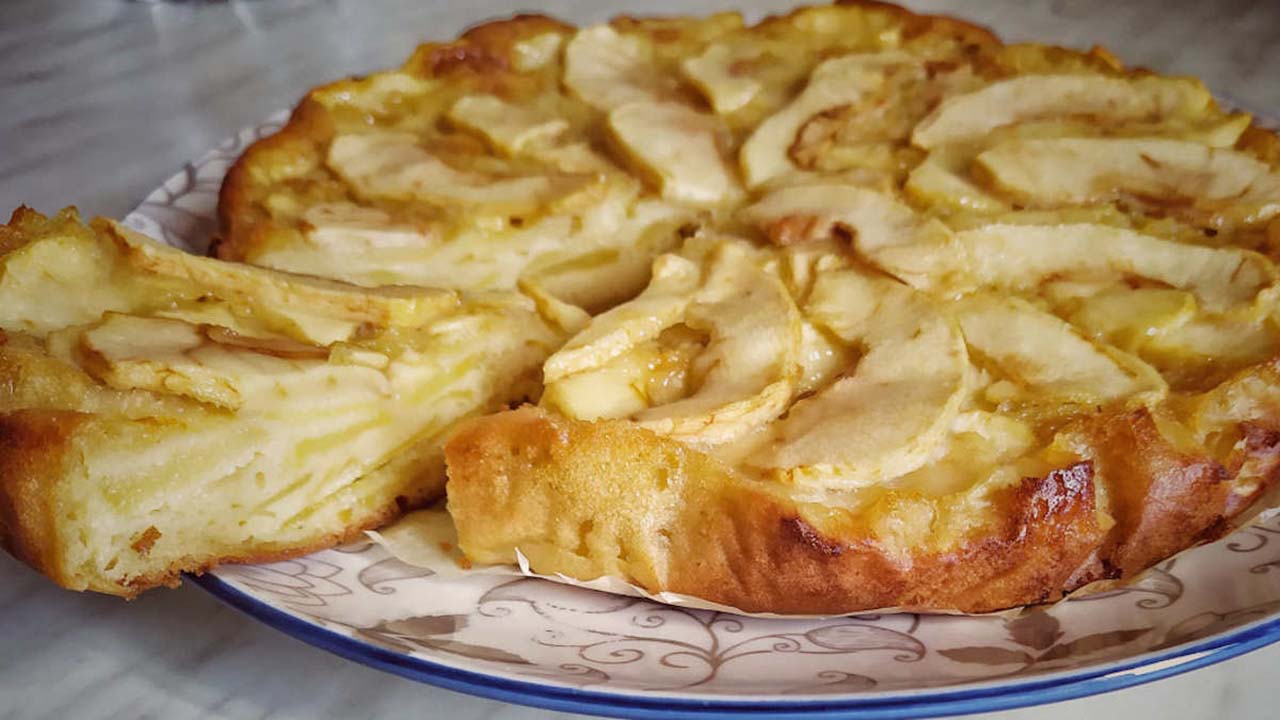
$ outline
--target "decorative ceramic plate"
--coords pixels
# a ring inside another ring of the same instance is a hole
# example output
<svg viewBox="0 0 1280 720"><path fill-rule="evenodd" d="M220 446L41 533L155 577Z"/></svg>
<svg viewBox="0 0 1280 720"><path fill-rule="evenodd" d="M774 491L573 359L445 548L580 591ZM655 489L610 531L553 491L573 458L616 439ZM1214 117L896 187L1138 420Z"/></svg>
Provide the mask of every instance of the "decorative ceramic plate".
<svg viewBox="0 0 1280 720"><path fill-rule="evenodd" d="M1124 588L1010 616L967 617L902 614L785 620L752 618L674 607L527 578L491 574L444 578L400 562L369 541L266 566L226 566L194 580L224 601L289 634L353 660L422 681L491 698L562 710L643 718L743 714L766 717L832 716L898 718L967 713L1056 701L1126 687L1223 660L1280 639L1280 517L1276 517L1165 562ZM165 182L125 219L133 227L189 251L203 253L214 226L217 193L224 172L247 144L278 129L288 115L281 113L231 139Z"/></svg>

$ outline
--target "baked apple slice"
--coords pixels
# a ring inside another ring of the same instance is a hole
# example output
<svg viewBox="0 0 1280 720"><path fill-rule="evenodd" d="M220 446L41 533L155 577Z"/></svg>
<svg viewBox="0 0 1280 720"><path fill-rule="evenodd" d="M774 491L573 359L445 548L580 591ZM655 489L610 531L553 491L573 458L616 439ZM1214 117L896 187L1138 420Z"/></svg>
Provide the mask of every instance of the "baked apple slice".
<svg viewBox="0 0 1280 720"><path fill-rule="evenodd" d="M653 283L637 298L599 316L545 363L543 405L577 418L631 418L637 425L702 446L727 443L765 424L782 412L794 395L800 372L801 325L799 311L783 283L760 266L754 250L740 241L726 240L709 249L702 263L671 254L656 260Z"/></svg>
<svg viewBox="0 0 1280 720"><path fill-rule="evenodd" d="M1023 203L1043 207L1057 207L1102 202L1121 195L1176 212L1200 212L1215 226L1225 219L1247 224L1261 224L1280 212L1280 175L1265 163L1245 153L1229 149L1208 147L1196 142L1158 138L1059 138L1001 143L977 155L974 171L1001 193Z"/></svg>
<svg viewBox="0 0 1280 720"><path fill-rule="evenodd" d="M863 487L904 475L928 462L944 439L967 395L970 367L963 337L953 318L939 311L932 299L894 281L850 269L823 273L816 281L805 307L805 314L847 346L858 349L857 361L827 386L793 404L785 417L771 426L766 444L745 461L766 470L774 478L815 492Z"/></svg>
<svg viewBox="0 0 1280 720"><path fill-rule="evenodd" d="M1166 120L1183 116L1197 117L1208 113L1213 104L1212 96L1200 82L1193 79L1150 76L1129 78L1092 74L1033 74L1001 80L975 91L947 98L914 128L911 141L919 147L930 149L947 144L970 143L980 140L996 128L1028 121L1056 117L1093 115L1102 126L1140 120Z"/></svg>
<svg viewBox="0 0 1280 720"><path fill-rule="evenodd" d="M921 67L922 59L903 53L877 53L873 54L853 54L824 61L814 69L804 90L787 106L761 123L743 144L739 158L746 184L754 188L774 178L795 171L796 167L789 154L801 129L808 120L824 111L856 104L865 96L878 90L886 83L888 74L905 66Z"/></svg>

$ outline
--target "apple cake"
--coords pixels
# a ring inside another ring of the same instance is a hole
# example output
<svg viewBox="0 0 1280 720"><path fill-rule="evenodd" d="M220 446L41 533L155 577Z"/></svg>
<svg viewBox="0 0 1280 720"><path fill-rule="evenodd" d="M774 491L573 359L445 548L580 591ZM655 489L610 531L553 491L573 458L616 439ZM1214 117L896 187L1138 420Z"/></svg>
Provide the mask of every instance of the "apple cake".
<svg viewBox="0 0 1280 720"><path fill-rule="evenodd" d="M68 214L50 220L22 210L0 234L0 532L14 552L67 586L128 594L218 561L276 558L332 543L437 494L447 465L447 508L473 564L527 563L534 572L586 580L609 576L754 612L836 614L883 607L976 612L1054 600L1095 580L1122 580L1188 547L1220 536L1260 503L1274 503L1280 457L1280 294L1274 260L1280 240L1280 142L1245 114L1221 108L1198 80L1126 68L1107 51L1005 43L973 24L867 1L808 7L748 25L739 14L618 20L585 29L537 15L483 24L452 42L423 44L400 68L311 90L283 129L246 150L221 186L216 259L183 256L102 220L87 230Z"/></svg>
<svg viewBox="0 0 1280 720"><path fill-rule="evenodd" d="M612 575L652 592L673 591L753 612L832 614L887 607L977 612L1055 600L1092 581L1124 579L1189 546L1218 537L1274 486L1280 460L1280 335L1274 255L1280 236L1280 183L1275 136L1217 105L1199 81L1125 69L1107 52L1002 44L978 27L870 3L807 8L748 27L732 14L705 19L617 20L564 39L563 84L596 104L601 148L669 203L715 198L675 250L656 257L646 290L596 317L543 365L545 389L539 404L471 421L446 445L448 505L464 552L475 563L526 563L535 572L585 580ZM591 85L575 72L583 55L597 58Z"/></svg>

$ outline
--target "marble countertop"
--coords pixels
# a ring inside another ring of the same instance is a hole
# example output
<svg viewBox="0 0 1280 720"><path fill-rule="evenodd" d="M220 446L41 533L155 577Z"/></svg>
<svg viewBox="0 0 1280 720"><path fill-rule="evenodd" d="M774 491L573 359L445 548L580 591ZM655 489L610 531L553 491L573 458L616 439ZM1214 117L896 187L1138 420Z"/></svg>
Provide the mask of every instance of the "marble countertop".
<svg viewBox="0 0 1280 720"><path fill-rule="evenodd" d="M422 39L452 37L468 24L521 9L546 11L583 23L629 9L650 12L705 12L737 5L757 13L791 7L789 0L517 0L245 0L157 3L116 0L2 0L0 15L0 208L28 204L46 212L74 203L86 214L123 215L175 169L241 127L293 102L306 88L330 79L396 64ZM63 592L5 555L0 558L0 718L288 718L411 717L516 720L572 716L506 705L440 690L355 665L293 640L226 608L195 587L149 593L135 602ZM907 0L916 9L952 12L989 25L1011 40L1036 39L1075 46L1106 45L1127 63L1200 76L1219 94L1247 108L1280 116L1280 5L1273 1L1134 0L982 0ZM1273 680L1280 656L1279 644L1193 673L1098 697L984 716L990 720L1259 718L1274 717L1280 691Z"/></svg>

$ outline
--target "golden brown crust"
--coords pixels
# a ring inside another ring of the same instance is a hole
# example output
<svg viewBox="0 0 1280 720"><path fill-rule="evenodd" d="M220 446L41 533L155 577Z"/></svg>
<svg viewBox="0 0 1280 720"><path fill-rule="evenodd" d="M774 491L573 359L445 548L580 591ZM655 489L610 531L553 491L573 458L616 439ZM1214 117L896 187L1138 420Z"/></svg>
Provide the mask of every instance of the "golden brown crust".
<svg viewBox="0 0 1280 720"><path fill-rule="evenodd" d="M537 546L546 533L585 522L589 528L575 553L586 558L597 542L616 549L624 560L620 568L593 559L578 567L581 580L621 568L648 590L684 593L752 612L833 614L890 606L913 608L954 608L974 612L1055 599L1087 579L1078 572L1107 535L1098 524L1090 463L1078 463L1037 478L1028 478L998 494L994 524L954 547L897 554L873 536L856 530L838 535L817 529L804 506L742 480L713 458L624 422L585 423L526 408L470 422L447 445L449 510L458 524L461 549L481 562L510 561L517 546L529 558L535 571L567 572L564 562L555 562ZM621 519L608 512L621 498L629 499Z"/></svg>
<svg viewBox="0 0 1280 720"><path fill-rule="evenodd" d="M1101 472L1110 479L1109 510L1117 524L1104 554L1107 576L1129 576L1190 545L1214 538L1225 526L1232 476L1222 464L1211 458L1194 456L1177 451L1161 436L1148 410L1141 410L1125 415L1109 416L1092 424L1092 443Z"/></svg>
<svg viewBox="0 0 1280 720"><path fill-rule="evenodd" d="M756 515L745 520L731 516L724 525L709 517L710 532L722 537L707 536L707 542L739 541L740 556L726 556L723 563L684 568L676 559L671 590L709 599L753 612L837 614L882 607L914 609L954 608L968 612L981 612L1011 605L1058 599L1102 535L1094 514L1090 465L1078 464L1039 478L1027 478L999 498L1001 527L993 528L990 536L944 552L925 552L895 559L873 540L827 538L782 503L761 503L755 498L743 497L736 510Z"/></svg>
<svg viewBox="0 0 1280 720"><path fill-rule="evenodd" d="M56 486L69 458L68 449L71 436L88 415L66 411L20 411L0 415L0 546L16 557L65 587L77 587L78 581L62 562L56 528L59 501Z"/></svg>
<svg viewBox="0 0 1280 720"><path fill-rule="evenodd" d="M910 38L928 35L949 36L961 44L998 46L1002 43L999 38L990 28L952 16L925 14L918 14L896 4L879 0L835 0L834 5L844 7L852 7L886 13L895 17L902 23L904 36Z"/></svg>
<svg viewBox="0 0 1280 720"><path fill-rule="evenodd" d="M416 49L401 69L429 77L442 77L459 72L477 75L498 75L510 69L512 47L520 40L548 32L566 32L574 29L571 25L542 14L524 13L507 18L484 22L469 28L455 41L440 43L427 43Z"/></svg>
<svg viewBox="0 0 1280 720"><path fill-rule="evenodd" d="M1161 558L1216 536L1249 501L1232 501L1229 471L1218 462L1177 452L1162 438L1148 414L1114 414L1090 422L1097 456L1009 487L996 496L990 522L959 544L941 551L917 548L900 555L855 526L818 529L803 506L743 480L714 459L625 422L580 422L526 407L470 422L447 445L449 509L458 524L461 549L479 562L510 562L519 547L536 572L561 572L584 580L619 572L652 592L675 591L754 612L833 614L888 607L978 612L1054 600L1094 579L1130 577ZM1280 477L1275 460L1280 433L1253 430L1250 453L1266 460L1266 485ZM1094 484L1103 483L1116 521L1109 529L1100 523ZM610 547L625 559L620 564L598 554L597 547ZM586 523L585 537L564 536L577 523ZM623 505L628 517L618 519L608 511ZM635 497L660 499L637 504Z"/></svg>
<svg viewBox="0 0 1280 720"><path fill-rule="evenodd" d="M281 130L254 143L242 153L228 171L220 188L217 212L221 230L210 245L209 254L226 260L240 261L273 229L253 202L252 187L255 183L253 174L258 164L269 165L270 154L318 156L320 144L331 138L332 130L327 115L309 93L297 106Z"/></svg>

